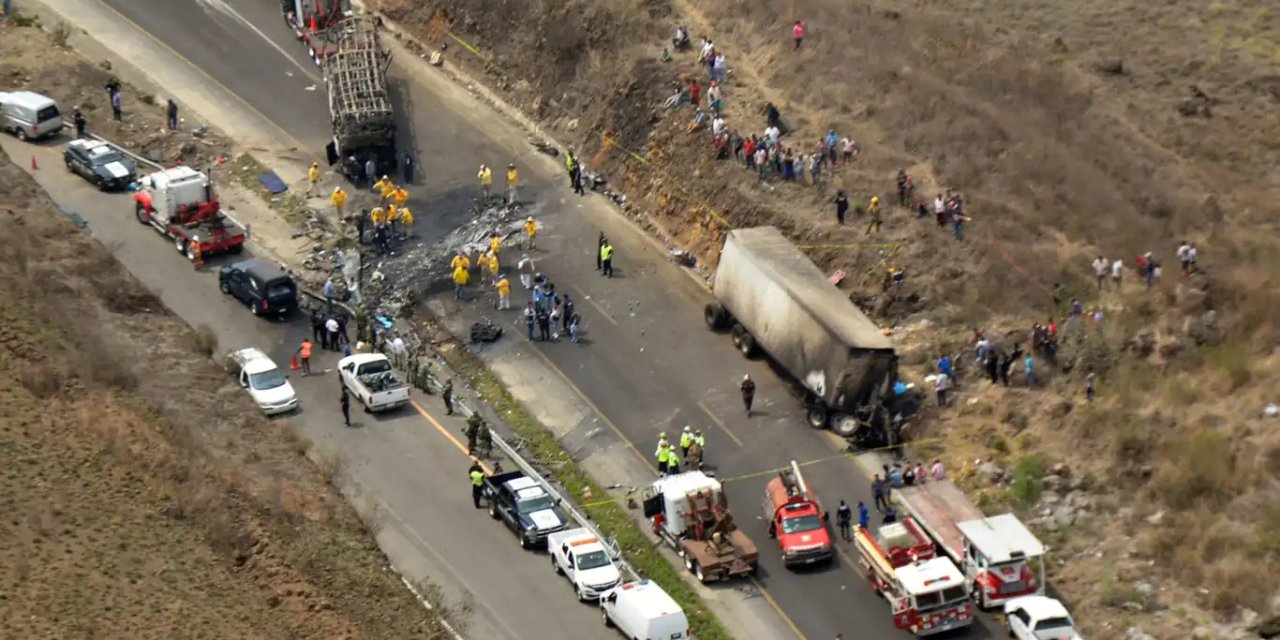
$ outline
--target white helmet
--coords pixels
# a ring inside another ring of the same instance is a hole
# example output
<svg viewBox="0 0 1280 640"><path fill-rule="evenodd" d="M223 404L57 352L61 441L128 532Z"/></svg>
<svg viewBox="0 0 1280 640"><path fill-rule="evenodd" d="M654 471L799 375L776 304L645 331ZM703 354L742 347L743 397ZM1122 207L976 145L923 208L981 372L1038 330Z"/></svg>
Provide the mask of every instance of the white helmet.
<svg viewBox="0 0 1280 640"><path fill-rule="evenodd" d="M193 235L191 238L191 242L195 243L199 243L200 239L198 235Z"/></svg>

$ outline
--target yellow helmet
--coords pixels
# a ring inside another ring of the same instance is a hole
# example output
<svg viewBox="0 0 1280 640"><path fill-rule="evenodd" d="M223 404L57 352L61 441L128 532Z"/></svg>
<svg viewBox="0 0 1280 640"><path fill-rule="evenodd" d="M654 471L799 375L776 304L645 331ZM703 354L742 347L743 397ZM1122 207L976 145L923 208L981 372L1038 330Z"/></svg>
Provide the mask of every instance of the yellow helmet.
<svg viewBox="0 0 1280 640"><path fill-rule="evenodd" d="M874 204L878 204L879 201L878 196L873 196L871 199L871 203Z"/></svg>

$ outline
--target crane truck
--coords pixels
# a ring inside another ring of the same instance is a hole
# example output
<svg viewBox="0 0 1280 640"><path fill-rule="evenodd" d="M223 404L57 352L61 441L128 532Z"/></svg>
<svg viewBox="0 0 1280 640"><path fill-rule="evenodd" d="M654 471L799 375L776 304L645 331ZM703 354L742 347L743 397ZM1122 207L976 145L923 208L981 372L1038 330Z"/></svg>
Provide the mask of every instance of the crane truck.
<svg viewBox="0 0 1280 640"><path fill-rule="evenodd" d="M763 515L769 522L769 533L778 543L781 549L783 565L790 568L830 562L834 555L831 538L828 528L829 515L821 509L816 497L806 482L797 463L792 460L790 468L780 472L767 483L763 503Z"/></svg>
<svg viewBox="0 0 1280 640"><path fill-rule="evenodd" d="M333 42L333 51L320 60L326 87L333 137L325 149L329 165L337 165L341 173L356 181L363 174L367 161L373 160L377 174L389 173L396 168L396 121L387 88L387 72L391 59L390 53L382 49L379 39L379 22L376 16L361 14L344 18L326 31L326 38Z"/></svg>
<svg viewBox="0 0 1280 640"><path fill-rule="evenodd" d="M136 220L142 224L151 226L163 235L173 240L175 249L190 260L194 260L195 253L193 249L197 244L203 256L221 253L240 253L247 235L236 223L221 212L219 198L214 194L212 184L205 174L185 166L178 166L156 172L141 178L139 191L134 195Z"/></svg>
<svg viewBox="0 0 1280 640"><path fill-rule="evenodd" d="M893 495L950 560L963 571L967 585L979 607L985 609L997 606L1017 597L1043 594L1045 586L1044 545L1013 513L987 517L951 482L943 480L894 489Z"/></svg>
<svg viewBox="0 0 1280 640"><path fill-rule="evenodd" d="M702 583L755 573L759 553L754 543L736 526L721 483L699 471L691 471L658 479L646 490L643 504L645 517L649 518L655 533L682 557L686 568Z"/></svg>
<svg viewBox="0 0 1280 640"><path fill-rule="evenodd" d="M859 556L859 562L872 587L889 601L895 626L920 636L935 634L967 626L973 623L973 609L963 575L947 557L938 557L930 540L910 518L882 525L875 533L860 527L855 530L855 543Z"/></svg>
<svg viewBox="0 0 1280 640"><path fill-rule="evenodd" d="M798 381L806 390L807 420L813 428L830 427L835 433L864 445L877 446L895 441L888 406L892 400L898 360L892 342L819 269L773 226L731 230L726 234L713 285L714 302L705 305L704 320L714 331L729 329L734 346L749 358L762 350Z"/></svg>

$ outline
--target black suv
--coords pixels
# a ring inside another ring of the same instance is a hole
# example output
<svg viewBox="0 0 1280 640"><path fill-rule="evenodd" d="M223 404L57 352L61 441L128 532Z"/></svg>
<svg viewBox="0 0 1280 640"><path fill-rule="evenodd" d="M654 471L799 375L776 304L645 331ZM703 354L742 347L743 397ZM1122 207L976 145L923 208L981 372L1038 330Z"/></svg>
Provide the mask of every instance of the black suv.
<svg viewBox="0 0 1280 640"><path fill-rule="evenodd" d="M268 262L260 260L249 260L222 266L219 272L219 287L222 292L230 295L247 304L254 315L271 315L286 316L298 306L296 284L292 277L278 267Z"/></svg>
<svg viewBox="0 0 1280 640"><path fill-rule="evenodd" d="M483 492L488 501L490 517L502 520L518 537L522 548L545 547L548 535L563 530L567 524L567 520L556 499L552 498L544 488L519 471L485 477Z"/></svg>
<svg viewBox="0 0 1280 640"><path fill-rule="evenodd" d="M135 165L118 150L107 143L88 139L78 139L68 143L64 151L64 160L68 170L78 174L91 182L100 189L107 190L124 189L137 180Z"/></svg>

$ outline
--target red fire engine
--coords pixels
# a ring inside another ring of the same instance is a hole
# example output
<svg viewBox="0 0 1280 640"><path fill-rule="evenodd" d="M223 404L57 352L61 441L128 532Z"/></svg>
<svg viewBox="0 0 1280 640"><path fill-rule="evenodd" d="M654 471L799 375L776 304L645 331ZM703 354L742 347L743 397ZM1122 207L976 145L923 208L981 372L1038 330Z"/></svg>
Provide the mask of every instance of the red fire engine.
<svg viewBox="0 0 1280 640"><path fill-rule="evenodd" d="M806 483L797 464L792 460L791 468L781 472L767 484L763 504L764 517L770 522L769 531L781 546L783 563L787 568L832 561L833 549L827 525L827 516L821 509L816 497Z"/></svg>
<svg viewBox="0 0 1280 640"><path fill-rule="evenodd" d="M910 518L883 526L873 535L870 531L858 528L855 533L855 544L859 553L861 565L872 586L890 603L895 626L921 636L934 634L970 625L973 621L973 609L969 599L964 576L948 558L935 556L934 545Z"/></svg>

